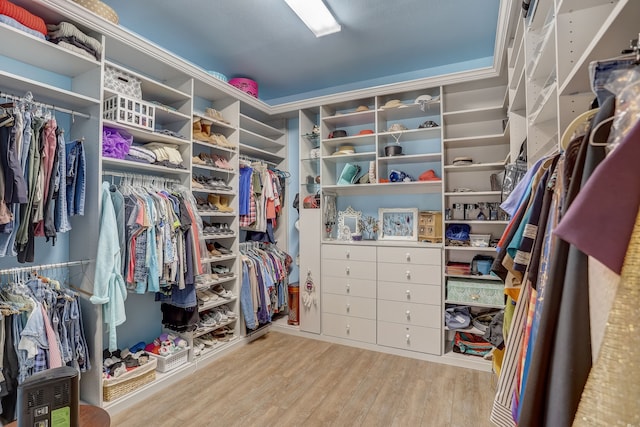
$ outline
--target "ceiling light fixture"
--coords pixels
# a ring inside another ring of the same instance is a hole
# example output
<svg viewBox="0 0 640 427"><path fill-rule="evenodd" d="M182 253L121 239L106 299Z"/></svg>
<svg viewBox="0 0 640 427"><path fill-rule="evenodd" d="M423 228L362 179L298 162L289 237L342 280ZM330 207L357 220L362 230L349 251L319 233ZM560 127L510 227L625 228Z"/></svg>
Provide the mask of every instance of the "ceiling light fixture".
<svg viewBox="0 0 640 427"><path fill-rule="evenodd" d="M284 0L288 5L313 33L318 37L324 36L330 34L341 31L341 27L332 15L322 0Z"/></svg>

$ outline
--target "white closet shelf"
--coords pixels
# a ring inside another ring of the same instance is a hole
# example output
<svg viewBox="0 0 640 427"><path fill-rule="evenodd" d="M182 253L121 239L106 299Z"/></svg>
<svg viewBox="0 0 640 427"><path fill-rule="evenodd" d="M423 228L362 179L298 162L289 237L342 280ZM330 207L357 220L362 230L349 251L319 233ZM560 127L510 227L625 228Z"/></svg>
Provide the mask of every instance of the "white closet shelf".
<svg viewBox="0 0 640 427"><path fill-rule="evenodd" d="M542 35L543 39L540 46L539 51L536 56L532 58L531 62L527 68L528 70L528 78L532 81L538 81L546 77L550 69L554 69L556 56L555 53L555 29L553 25L549 25L546 29L546 33Z"/></svg>
<svg viewBox="0 0 640 427"><path fill-rule="evenodd" d="M233 212L227 213L215 211L200 211L199 209L198 213L200 216L209 217L224 217L222 218L235 217L237 213Z"/></svg>
<svg viewBox="0 0 640 427"><path fill-rule="evenodd" d="M445 171L450 172L469 172L484 171L497 170L504 169L505 163L503 162L493 162L489 163L479 163L467 165L460 165L462 166L454 165L445 165L444 167Z"/></svg>
<svg viewBox="0 0 640 427"><path fill-rule="evenodd" d="M536 100L536 107L529 118L529 123L532 125L542 123L557 117L557 87L555 84L547 89L540 94L539 99Z"/></svg>
<svg viewBox="0 0 640 427"><path fill-rule="evenodd" d="M232 190L222 190L210 189L192 188L192 192L197 193L215 194L228 195L235 195L236 193Z"/></svg>
<svg viewBox="0 0 640 427"><path fill-rule="evenodd" d="M237 127L236 127L232 125L218 120L201 113L195 112L194 111L193 116L213 123L211 124L217 127L232 130L237 130Z"/></svg>
<svg viewBox="0 0 640 427"><path fill-rule="evenodd" d="M191 333L192 338L196 338L206 334L217 330L234 323L238 320L236 319L229 319L228 321L217 324L217 325L205 328L199 331L195 331Z"/></svg>
<svg viewBox="0 0 640 427"><path fill-rule="evenodd" d="M402 194L440 193L442 188L442 181L417 181L413 182L393 183L358 184L350 185L323 185L323 191L329 193L343 195L374 195L395 193Z"/></svg>
<svg viewBox="0 0 640 427"><path fill-rule="evenodd" d="M449 274L445 274L445 277L457 278L472 279L477 280L498 281L502 281L499 277L491 275L463 275Z"/></svg>
<svg viewBox="0 0 640 427"><path fill-rule="evenodd" d="M255 133L251 131L240 128L240 139L244 145L249 145L255 148L265 150L271 152L276 152L284 148L285 146L282 142L272 139L266 137L262 135Z"/></svg>
<svg viewBox="0 0 640 427"><path fill-rule="evenodd" d="M500 191L471 191L469 192L445 192L444 195L450 197L467 197L488 196L499 196L503 193Z"/></svg>
<svg viewBox="0 0 640 427"><path fill-rule="evenodd" d="M191 100L191 96L189 93L183 92L173 87L150 78L145 75L132 70L130 68L121 66L111 61L105 61L105 65L121 70L141 80L143 99L149 102L154 101L169 105L173 103L182 101L187 102Z"/></svg>
<svg viewBox="0 0 640 427"><path fill-rule="evenodd" d="M486 135L452 138L445 138L443 142L446 148L458 148L479 147L491 145L503 145L509 143L509 124L507 128L501 133Z"/></svg>
<svg viewBox="0 0 640 427"><path fill-rule="evenodd" d="M210 233L211 234L204 233L202 237L206 240L216 240L223 239L234 238L237 236L235 232L232 234L230 233L226 234L222 234Z"/></svg>
<svg viewBox="0 0 640 427"><path fill-rule="evenodd" d="M525 80L524 69L521 69L519 77L516 80L517 84L514 90L511 102L509 108L509 112L514 112L519 114L524 115L523 111L525 110L526 106Z"/></svg>
<svg viewBox="0 0 640 427"><path fill-rule="evenodd" d="M143 171L148 172L156 172L165 175L181 176L185 177L189 175L190 171L186 169L175 169L163 166L140 163L139 162L102 157L102 162L103 166L108 166L109 170L135 173Z"/></svg>
<svg viewBox="0 0 640 427"><path fill-rule="evenodd" d="M240 129L250 132L258 134L271 139L277 139L285 135L285 131L281 130L248 116L241 113L239 117L240 117Z"/></svg>
<svg viewBox="0 0 640 427"><path fill-rule="evenodd" d="M447 125L466 124L466 123L496 120L500 120L506 117L506 112L504 102L503 104L471 109L447 112L443 113L443 119Z"/></svg>
<svg viewBox="0 0 640 427"><path fill-rule="evenodd" d="M286 158L282 155L261 149L255 147L244 143L239 143L240 154L242 154L259 159L265 160L272 163L277 164L283 161Z"/></svg>
<svg viewBox="0 0 640 427"><path fill-rule="evenodd" d="M322 118L323 123L337 128L341 127L358 126L368 124L370 124L373 128L375 119L375 111L371 110L361 112L356 112L336 115Z"/></svg>
<svg viewBox="0 0 640 427"><path fill-rule="evenodd" d="M238 340L238 335L233 335L235 336L230 337L228 342L217 341L214 346L210 347L205 347L205 349L201 351L200 355L194 357L194 359L197 364L204 363L208 360L219 354L224 350L230 347L234 342Z"/></svg>
<svg viewBox="0 0 640 427"><path fill-rule="evenodd" d="M322 139L322 146L327 147L337 147L341 145L347 144L355 146L371 145L375 144L375 134L369 134L367 135L357 135L338 138L326 139Z"/></svg>
<svg viewBox="0 0 640 427"><path fill-rule="evenodd" d="M340 155L330 156L325 156L322 158L323 162L332 163L343 163L353 161L357 162L358 161L362 161L375 160L376 154L375 152L363 152L359 153Z"/></svg>
<svg viewBox="0 0 640 427"><path fill-rule="evenodd" d="M32 65L38 68L46 69L55 73L71 77L75 77L91 70L98 70L100 67L100 62L69 50L20 30L14 28L3 23L0 23L0 39L3 41L0 47L0 53L4 56L12 58L24 63Z"/></svg>
<svg viewBox="0 0 640 427"><path fill-rule="evenodd" d="M235 154L237 151L234 149L232 149L213 144L208 142L196 140L195 139L191 142L195 145L201 146L204 147L211 148L217 151L222 152Z"/></svg>
<svg viewBox="0 0 640 427"><path fill-rule="evenodd" d="M400 164L421 163L436 162L440 162L442 155L441 153L428 153L426 154L416 154L399 156L383 157L379 157L379 162L382 164Z"/></svg>
<svg viewBox="0 0 640 427"><path fill-rule="evenodd" d="M441 249L443 244L415 241L386 241L376 240L344 241L335 239L331 240L325 239L321 241L324 244L337 245L360 246L393 247L413 247L420 248L424 247Z"/></svg>
<svg viewBox="0 0 640 427"><path fill-rule="evenodd" d="M378 109L378 119L384 121L390 121L403 120L422 117L439 116L441 103L440 98L437 100L426 104L425 111L421 111L420 104L411 103L407 103L401 108Z"/></svg>
<svg viewBox="0 0 640 427"><path fill-rule="evenodd" d="M497 248L495 247L481 247L461 246L444 246L445 250L456 251L462 251L483 252L490 252L497 253Z"/></svg>
<svg viewBox="0 0 640 427"><path fill-rule="evenodd" d="M517 57L513 68L511 73L513 77L512 78L509 87L511 89L515 89L516 84L517 84L519 79L514 77L520 76L520 74L524 72L524 39L522 39L519 45L519 49L517 53Z"/></svg>
<svg viewBox="0 0 640 427"><path fill-rule="evenodd" d="M22 96L29 91L33 93L34 97L34 101L77 111L85 110L86 108L101 104L99 99L79 94L74 92L20 76L4 71L0 71L0 89L2 92L18 96Z"/></svg>
<svg viewBox="0 0 640 427"><path fill-rule="evenodd" d="M205 264L206 263L219 262L224 261L233 260L237 258L237 254L227 254L229 255L224 255L216 257L209 257L203 258L201 259L201 263Z"/></svg>
<svg viewBox="0 0 640 427"><path fill-rule="evenodd" d="M561 0L558 5L557 11L556 15L570 12L575 11L579 11L611 3L611 0Z"/></svg>
<svg viewBox="0 0 640 427"><path fill-rule="evenodd" d="M201 312L230 303L234 302L238 299L235 296L229 299L225 299L221 297L217 300L213 301L208 301L198 305L198 311Z"/></svg>
<svg viewBox="0 0 640 427"><path fill-rule="evenodd" d="M391 141L395 142L395 136L400 136L399 141L401 142L414 141L418 141L426 139L435 139L440 138L441 134L441 126L436 126L438 127L411 129L399 132L381 132L378 134L381 141Z"/></svg>
<svg viewBox="0 0 640 427"><path fill-rule="evenodd" d="M449 351L444 353L441 357L449 363L451 364L468 368L472 367L479 370L487 371L491 371L492 362L484 359L481 357L456 353L452 351Z"/></svg>
<svg viewBox="0 0 640 427"><path fill-rule="evenodd" d="M499 309L504 308L504 304L502 305L488 304L474 303L472 305L475 307L496 308ZM455 301L451 300L445 300L445 304L467 305L471 305L467 302Z"/></svg>
<svg viewBox="0 0 640 427"><path fill-rule="evenodd" d="M175 137L161 133L150 131L126 124L109 120L103 120L103 124L110 127L124 130L133 137L138 142L146 143L147 142L160 142L182 146L189 145L189 140Z"/></svg>
<svg viewBox="0 0 640 427"><path fill-rule="evenodd" d="M501 225L503 226L509 224L509 221L487 220L444 220L445 224L456 223L474 224L479 225Z"/></svg>
<svg viewBox="0 0 640 427"><path fill-rule="evenodd" d="M202 290L209 289L210 287L215 285L232 281L238 277L234 273L232 276L222 277L218 277L220 278L216 280L212 280L205 283L196 283L196 287L195 285L196 290Z"/></svg>
<svg viewBox="0 0 640 427"><path fill-rule="evenodd" d="M191 168L195 168L199 169L212 171L219 172L227 174L234 174L237 172L233 169L229 170L231 169L218 168L218 167L193 163Z"/></svg>
<svg viewBox="0 0 640 427"><path fill-rule="evenodd" d="M471 326L466 328L462 328L450 329L449 327L445 326L444 325L444 330L447 331L457 331L474 334L477 335L484 335L484 331L482 331L476 327L475 326Z"/></svg>

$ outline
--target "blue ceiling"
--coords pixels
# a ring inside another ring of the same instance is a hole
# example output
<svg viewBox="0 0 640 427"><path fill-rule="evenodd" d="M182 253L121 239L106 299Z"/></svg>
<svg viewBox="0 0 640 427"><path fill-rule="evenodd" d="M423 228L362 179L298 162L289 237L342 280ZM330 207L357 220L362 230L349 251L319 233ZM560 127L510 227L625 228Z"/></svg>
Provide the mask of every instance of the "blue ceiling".
<svg viewBox="0 0 640 427"><path fill-rule="evenodd" d="M120 25L204 68L222 73L228 77L247 76L259 83L259 98L273 104L346 90L367 87L482 67L492 66L500 0L324 0L342 26L341 32L319 38L315 37L294 14L283 0L235 0L221 1L201 0L179 1L105 0L119 15Z"/></svg>

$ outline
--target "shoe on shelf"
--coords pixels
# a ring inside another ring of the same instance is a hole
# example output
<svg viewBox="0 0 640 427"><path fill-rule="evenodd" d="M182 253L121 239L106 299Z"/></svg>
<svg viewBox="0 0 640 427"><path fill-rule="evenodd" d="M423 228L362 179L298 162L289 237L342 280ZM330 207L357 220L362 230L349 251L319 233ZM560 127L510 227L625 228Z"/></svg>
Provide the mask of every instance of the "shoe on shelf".
<svg viewBox="0 0 640 427"><path fill-rule="evenodd" d="M192 164L197 165L204 165L207 163L199 156L193 156L192 159Z"/></svg>
<svg viewBox="0 0 640 427"><path fill-rule="evenodd" d="M204 186L199 182L196 179L192 178L192 188L203 189L204 189Z"/></svg>
<svg viewBox="0 0 640 427"><path fill-rule="evenodd" d="M216 249L220 252L225 255L232 254L232 251L227 248L223 246L219 243L218 242L214 242L214 244L213 244L215 248Z"/></svg>
<svg viewBox="0 0 640 427"><path fill-rule="evenodd" d="M219 307L219 309L230 319L237 319L238 317L237 313L233 312L226 304Z"/></svg>
<svg viewBox="0 0 640 427"><path fill-rule="evenodd" d="M230 205L230 198L226 196L221 195L219 198L220 202L220 206L218 206L219 210L222 212L232 213L234 211L232 207Z"/></svg>
<svg viewBox="0 0 640 427"><path fill-rule="evenodd" d="M234 296L232 292L226 289L220 285L216 285L213 289L213 292L217 294L221 297L226 299L230 299Z"/></svg>
<svg viewBox="0 0 640 427"><path fill-rule="evenodd" d="M206 116L218 121L226 124L230 124L230 122L226 119L224 117L218 110L211 108L206 108L205 113Z"/></svg>

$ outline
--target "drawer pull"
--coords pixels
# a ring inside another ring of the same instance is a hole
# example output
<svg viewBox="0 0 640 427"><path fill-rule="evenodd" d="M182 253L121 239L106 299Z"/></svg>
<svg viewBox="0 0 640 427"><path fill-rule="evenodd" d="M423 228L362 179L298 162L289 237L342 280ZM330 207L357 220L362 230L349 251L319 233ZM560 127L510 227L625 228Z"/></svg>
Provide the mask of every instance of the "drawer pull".
<svg viewBox="0 0 640 427"><path fill-rule="evenodd" d="M406 343L409 344L410 344L410 334L406 334Z"/></svg>
<svg viewBox="0 0 640 427"><path fill-rule="evenodd" d="M350 259L350 252L348 249L345 254L347 259Z"/></svg>
<svg viewBox="0 0 640 427"><path fill-rule="evenodd" d="M346 269L346 274L349 275L350 273L350 267L346 267L345 271Z"/></svg>
<svg viewBox="0 0 640 427"><path fill-rule="evenodd" d="M408 269L406 272L406 277L407 279L411 279L411 273Z"/></svg>
<svg viewBox="0 0 640 427"><path fill-rule="evenodd" d="M475 301L479 300L480 299L480 295L478 294L474 294L470 295L471 299Z"/></svg>
<svg viewBox="0 0 640 427"><path fill-rule="evenodd" d="M346 293L350 293L350 284L347 284L346 287Z"/></svg>
<svg viewBox="0 0 640 427"><path fill-rule="evenodd" d="M406 312L406 316L407 320L410 320L411 316L410 314L410 310L407 310Z"/></svg>
<svg viewBox="0 0 640 427"><path fill-rule="evenodd" d="M411 261L411 256L409 252L407 252L406 255L406 261L409 262Z"/></svg>
<svg viewBox="0 0 640 427"><path fill-rule="evenodd" d="M406 297L407 299L411 299L411 292L410 290L406 290Z"/></svg>
<svg viewBox="0 0 640 427"><path fill-rule="evenodd" d="M346 304L346 311L349 312L350 312L350 304Z"/></svg>
<svg viewBox="0 0 640 427"><path fill-rule="evenodd" d="M346 326L346 333L349 334L350 332L350 326L348 323Z"/></svg>

